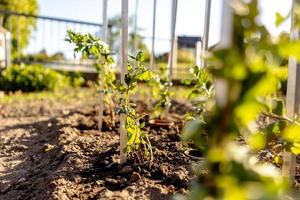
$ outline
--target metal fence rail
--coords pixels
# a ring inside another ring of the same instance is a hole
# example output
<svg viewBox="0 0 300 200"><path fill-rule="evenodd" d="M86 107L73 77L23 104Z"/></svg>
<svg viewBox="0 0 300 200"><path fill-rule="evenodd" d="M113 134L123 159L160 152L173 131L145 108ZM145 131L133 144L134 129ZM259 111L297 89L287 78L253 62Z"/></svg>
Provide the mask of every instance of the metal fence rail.
<svg viewBox="0 0 300 200"><path fill-rule="evenodd" d="M66 33L65 32L67 28L84 33L90 33L101 38L103 25L100 23L96 23L78 20L74 20L62 18L28 14L5 10L0 10L0 24L6 28L12 35L12 45L14 45L13 51L15 52L14 61L20 64L20 62L30 64L38 63L58 70L58 69L71 71L74 67L74 71L91 72L96 71L93 69L95 61L91 59L82 59L81 54L76 57L73 56L73 46L64 41ZM24 48L20 43L20 39L23 33L20 30L20 26L28 23L28 20L36 20L36 26L28 29L30 37L28 45ZM187 77L189 74L187 68L179 67L173 69L175 78L182 77ZM171 38L157 38L154 34L154 39L158 44L160 43L166 45L167 43L171 45ZM153 40L153 36L148 36L138 35L146 44L150 44ZM108 24L107 38L110 37L112 25ZM115 53L114 57L118 60L118 50L113 50L111 51ZM119 73L119 65L115 65L115 70ZM61 56L53 56L58 53ZM150 65L150 63L146 63L146 65Z"/></svg>

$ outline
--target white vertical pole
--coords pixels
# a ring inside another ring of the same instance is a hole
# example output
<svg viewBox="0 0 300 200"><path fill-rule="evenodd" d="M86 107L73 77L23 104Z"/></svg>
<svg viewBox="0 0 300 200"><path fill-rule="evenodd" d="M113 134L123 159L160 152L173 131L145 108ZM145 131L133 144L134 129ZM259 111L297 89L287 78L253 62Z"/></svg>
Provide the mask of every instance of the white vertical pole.
<svg viewBox="0 0 300 200"><path fill-rule="evenodd" d="M150 65L150 69L154 70L155 60L155 51L154 53L155 45L155 39L156 23L156 8L157 0L154 0L153 11L153 17L152 32L152 37L151 50Z"/></svg>
<svg viewBox="0 0 300 200"><path fill-rule="evenodd" d="M173 53L172 60L173 58L172 64L173 62L172 66L173 64L172 70L172 74L173 76L173 72L176 68L177 70L177 60L178 44L178 37L176 34L174 37L173 49Z"/></svg>
<svg viewBox="0 0 300 200"><path fill-rule="evenodd" d="M100 87L99 104L99 110L98 127L99 131L101 131L103 122L104 103L104 82L105 71L105 67L103 64L101 68L100 83ZM107 23L108 25L107 18L107 0L103 0L102 17L102 40L105 42L107 42Z"/></svg>
<svg viewBox="0 0 300 200"><path fill-rule="evenodd" d="M233 16L232 9L228 1L231 1L229 0L224 0L223 3L222 16L221 35L221 39L216 48L221 49L228 48L231 46L232 42L233 24Z"/></svg>
<svg viewBox="0 0 300 200"><path fill-rule="evenodd" d="M9 32L8 31L5 35L5 66L6 68L10 66L11 62L11 33Z"/></svg>
<svg viewBox="0 0 300 200"><path fill-rule="evenodd" d="M172 4L171 21L171 49L168 61L169 61L169 67L168 65L169 70L169 74L168 75L170 81L172 78L174 62L174 49L176 46L175 42L176 42L175 34L176 26L177 8L178 0L172 0Z"/></svg>
<svg viewBox="0 0 300 200"><path fill-rule="evenodd" d="M17 23L17 54L19 57L22 53L21 52L21 38L20 23L20 16L18 16Z"/></svg>
<svg viewBox="0 0 300 200"><path fill-rule="evenodd" d="M133 53L135 54L137 53L138 45L138 38L137 34L138 26L138 14L139 0L136 0L135 13L135 17L134 32L134 44Z"/></svg>
<svg viewBox="0 0 300 200"><path fill-rule="evenodd" d="M121 47L121 83L125 84L124 77L125 79L125 74L127 74L128 54L128 0L122 0L122 29L121 34L122 38ZM121 114L120 121L120 164L122 164L126 162L127 158L125 152L127 141L127 134L125 128L125 122L126 116L123 114Z"/></svg>
<svg viewBox="0 0 300 200"><path fill-rule="evenodd" d="M205 12L204 27L203 41L202 50L202 55L203 63L202 67L206 67L206 62L204 58L204 54L207 52L208 48L209 37L210 21L211 4L211 0L206 0Z"/></svg>
<svg viewBox="0 0 300 200"><path fill-rule="evenodd" d="M230 4L229 1L231 0L224 0L223 3L222 7L221 30L221 39L217 46L218 49L223 49L228 48L231 46L233 35L233 14L231 10ZM216 101L219 107L224 107L227 105L228 93L228 82L224 79L216 79L215 83L216 97ZM205 45L203 41L202 45L202 52L204 48L205 49L208 50L208 38L209 32L207 34L206 40L205 38L207 47L204 47ZM206 11L207 14L210 15L210 2L212 0L207 0L206 10L207 8L208 10L209 7L209 11L207 10ZM209 31L209 26L205 31L205 32ZM204 61L203 57L202 59L202 63ZM204 20L207 22L210 20ZM206 19L208 18L206 15Z"/></svg>
<svg viewBox="0 0 300 200"><path fill-rule="evenodd" d="M298 63L297 62L295 58L290 57L289 61L288 72L288 82L287 86L286 105L286 111L287 117L293 119L296 115L300 113L300 64ZM285 151L284 153L283 160L283 175L289 178L290 178L292 184L293 182L295 177L296 161L296 156L290 152ZM299 29L295 27L295 18L294 9L296 5L294 4L299 4L300 0L294 0L293 2L292 11L290 36L291 40L299 40L300 31Z"/></svg>
<svg viewBox="0 0 300 200"><path fill-rule="evenodd" d="M102 18L103 18L102 27L102 40L105 42L107 42L108 26L107 11L108 4L108 0L103 0L103 11L102 15L103 13Z"/></svg>
<svg viewBox="0 0 300 200"><path fill-rule="evenodd" d="M199 67L200 67L201 63L201 56L202 42L200 41L199 40L196 44L195 50L196 48L195 55L195 65Z"/></svg>

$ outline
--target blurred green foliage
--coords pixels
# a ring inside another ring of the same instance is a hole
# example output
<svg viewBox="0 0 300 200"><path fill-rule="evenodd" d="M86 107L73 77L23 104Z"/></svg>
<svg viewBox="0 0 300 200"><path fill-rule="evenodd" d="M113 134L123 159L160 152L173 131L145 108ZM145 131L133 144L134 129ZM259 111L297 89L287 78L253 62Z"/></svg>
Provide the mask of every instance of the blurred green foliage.
<svg viewBox="0 0 300 200"><path fill-rule="evenodd" d="M52 90L65 87L72 86L81 86L84 81L80 74L74 73L69 73L65 72L65 74L60 73L48 68L43 67L39 65L26 65L22 64L20 65L13 65L1 72L0 77L0 90L9 91L17 91L19 90L27 92L47 90Z"/></svg>
<svg viewBox="0 0 300 200"><path fill-rule="evenodd" d="M166 118L166 113L168 109L169 109L171 105L171 101L170 97L171 95L170 88L172 84L168 77L167 72L167 65L160 65L159 68L159 73L155 74L155 76L150 80L150 84L152 87L152 98L157 99L157 101L154 107L153 111L154 117L158 117L158 118L162 119Z"/></svg>
<svg viewBox="0 0 300 200"><path fill-rule="evenodd" d="M212 77L205 68L199 66L195 66L190 69L190 71L193 77L190 79L186 79L182 81L183 84L188 86L193 89L192 90L187 98L192 101L193 109L193 110L187 113L186 112L185 119L188 120L194 120L198 118L200 120L204 120L204 116L203 116L207 109L208 105L211 100L213 96L213 91L214 87Z"/></svg>
<svg viewBox="0 0 300 200"><path fill-rule="evenodd" d="M195 54L192 50L188 49L178 49L177 52L177 62L179 63L183 63L187 65L193 65L195 62Z"/></svg>
<svg viewBox="0 0 300 200"><path fill-rule="evenodd" d="M147 47L148 46L144 43L144 39L138 32L135 36L134 31L134 26L133 28L134 22L134 17L130 16L128 21L129 29L129 53L134 55L139 52L134 52L135 39L137 42L137 47L136 51L138 51L138 50L143 52L145 58L145 62L148 62L150 59L150 52ZM118 51L120 48L121 44L119 39L121 36L121 24L122 26L121 16L117 15L110 19L109 18L108 24L112 27L109 29L110 33L109 31L108 43L112 50L114 51ZM118 53L119 52L114 52L114 53ZM136 30L139 31L139 30L140 29Z"/></svg>
<svg viewBox="0 0 300 200"><path fill-rule="evenodd" d="M209 60L208 71L215 81L214 105L205 111L201 119L197 118L187 123L183 131L183 140L188 141L194 141L205 155L206 160L201 162L195 171L198 177L189 196L190 199L209 199L214 200L219 199L232 200L236 199L267 200L284 199L289 192L288 182L272 165L261 162L254 153L267 147L270 140L295 153L299 153L299 136L300 129L297 119L288 119L285 114L285 107L281 90L282 84L287 78L287 62L290 55L299 60L300 47L297 41L291 41L288 34L282 34L274 39L264 26L257 23L259 12L257 0L247 1L238 0L231 4L234 14L232 43L230 48L214 50ZM242 137L247 145L237 142L236 139ZM278 24L284 20L278 19Z"/></svg>
<svg viewBox="0 0 300 200"><path fill-rule="evenodd" d="M65 60L65 56L64 56L63 52L57 52L49 56L45 49L44 49L39 52L34 54L30 54L22 55L19 56L13 60L13 63L41 63L46 62L61 61Z"/></svg>
<svg viewBox="0 0 300 200"><path fill-rule="evenodd" d="M26 19L26 17L21 17L19 18L14 16L11 18L12 32L12 57L15 58L20 55L21 51L17 52L17 46L18 42L19 42L19 46L20 50L25 48L27 45L29 41L30 35L33 30L35 27L36 23L36 19L34 18L30 18ZM34 15L37 15L38 11L38 1L36 0L1 0L0 3L0 9L5 10ZM8 29L9 31L9 16L3 16L2 20L4 28ZM20 34L18 39L18 37L18 31L20 31ZM19 39L20 37L20 41L17 40Z"/></svg>

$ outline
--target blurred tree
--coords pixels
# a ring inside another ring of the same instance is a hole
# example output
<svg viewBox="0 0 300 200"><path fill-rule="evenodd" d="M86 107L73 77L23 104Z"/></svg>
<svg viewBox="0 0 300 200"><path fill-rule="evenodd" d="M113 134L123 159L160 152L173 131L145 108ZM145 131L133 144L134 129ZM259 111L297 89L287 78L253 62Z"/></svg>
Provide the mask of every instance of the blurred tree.
<svg viewBox="0 0 300 200"><path fill-rule="evenodd" d="M118 15L108 20L110 21L107 23L111 25L109 36L108 39L108 43L113 51L120 49L120 45L121 45L120 41L121 33L121 17ZM138 52L133 52L134 50L134 40L135 40L133 27L134 23L134 19L131 15L128 22L129 28L129 52L133 55L134 55ZM136 39L138 40L137 45L138 43L138 47L137 51L141 51L144 53L146 62L149 61L150 55L150 53L146 45L143 40L143 38L141 35L137 34ZM114 52L117 53L119 52Z"/></svg>
<svg viewBox="0 0 300 200"><path fill-rule="evenodd" d="M14 16L11 18L12 50L12 57L15 58L21 54L22 50L23 49L28 45L30 37L30 35L36 24L36 19L32 18L20 17ZM12 11L20 13L30 14L33 15L37 15L38 11L38 4L37 0L0 0L0 9L3 10ZM1 21L2 19L2 26L8 30L10 29L10 20L8 15L3 15Z"/></svg>

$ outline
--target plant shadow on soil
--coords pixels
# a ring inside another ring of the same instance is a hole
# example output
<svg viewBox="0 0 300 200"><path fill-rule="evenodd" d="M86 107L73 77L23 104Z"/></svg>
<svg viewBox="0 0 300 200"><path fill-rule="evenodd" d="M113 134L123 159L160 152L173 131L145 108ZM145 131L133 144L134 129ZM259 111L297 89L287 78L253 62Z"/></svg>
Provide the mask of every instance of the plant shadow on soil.
<svg viewBox="0 0 300 200"><path fill-rule="evenodd" d="M0 181L0 199L97 199L101 198L108 199L168 199L176 193L186 194L190 181L193 177L192 166L197 163L202 155L196 150L182 144L179 134L182 127L182 121L176 119L174 126L169 129L157 128L146 125L145 129L149 131L149 135L153 148L154 160L151 164L145 163L135 163L131 160L121 167L118 163L119 142L118 131L119 122L112 128L107 111L105 113L102 133L97 130L97 105L73 110L65 115L40 121L36 119L20 125L6 126L0 132L6 135L12 134L18 137L7 136L2 148L7 149L2 153L6 163L11 161L12 165L1 172ZM146 105L141 102L137 102L139 108L144 109ZM10 160L10 154L13 159L18 160L18 165Z"/></svg>

